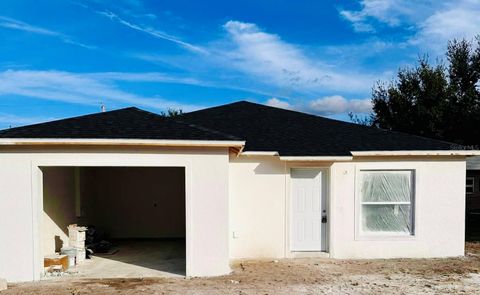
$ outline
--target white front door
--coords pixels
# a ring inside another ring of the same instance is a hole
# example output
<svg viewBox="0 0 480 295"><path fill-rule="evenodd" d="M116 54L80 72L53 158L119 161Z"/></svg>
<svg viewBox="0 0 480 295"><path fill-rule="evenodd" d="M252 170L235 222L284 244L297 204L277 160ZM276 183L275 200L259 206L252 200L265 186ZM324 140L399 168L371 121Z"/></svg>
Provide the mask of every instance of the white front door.
<svg viewBox="0 0 480 295"><path fill-rule="evenodd" d="M326 211L326 202L323 184L324 180L324 171L317 169L297 169L291 169L291 200L290 231L290 251L326 251L326 224L327 220Z"/></svg>

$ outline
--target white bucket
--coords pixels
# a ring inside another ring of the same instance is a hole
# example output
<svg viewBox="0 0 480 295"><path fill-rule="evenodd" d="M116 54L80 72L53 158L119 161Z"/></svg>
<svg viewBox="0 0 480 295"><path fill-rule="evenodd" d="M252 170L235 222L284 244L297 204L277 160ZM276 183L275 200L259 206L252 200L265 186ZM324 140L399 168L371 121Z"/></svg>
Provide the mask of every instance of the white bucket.
<svg viewBox="0 0 480 295"><path fill-rule="evenodd" d="M84 262L86 259L86 249L84 248L75 248L76 252L76 263L78 264Z"/></svg>
<svg viewBox="0 0 480 295"><path fill-rule="evenodd" d="M69 268L75 266L76 250L75 248L62 248L61 250L61 254L69 256L68 257L68 266Z"/></svg>

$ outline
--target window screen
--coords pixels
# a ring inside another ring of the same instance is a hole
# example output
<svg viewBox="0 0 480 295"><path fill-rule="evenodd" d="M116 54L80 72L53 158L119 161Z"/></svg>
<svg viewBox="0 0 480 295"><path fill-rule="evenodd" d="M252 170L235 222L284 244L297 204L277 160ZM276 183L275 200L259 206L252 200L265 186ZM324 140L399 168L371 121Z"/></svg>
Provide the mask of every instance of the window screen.
<svg viewBox="0 0 480 295"><path fill-rule="evenodd" d="M412 235L414 226L413 221L413 171L361 171L361 178L360 209L360 232L368 234L392 234L396 235L401 234Z"/></svg>

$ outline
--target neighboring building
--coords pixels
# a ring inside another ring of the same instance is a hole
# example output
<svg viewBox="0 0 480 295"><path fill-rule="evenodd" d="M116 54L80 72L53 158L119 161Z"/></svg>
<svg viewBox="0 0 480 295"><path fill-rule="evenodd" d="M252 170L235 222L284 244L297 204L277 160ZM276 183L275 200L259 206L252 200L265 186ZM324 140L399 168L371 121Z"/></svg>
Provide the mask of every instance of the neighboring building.
<svg viewBox="0 0 480 295"><path fill-rule="evenodd" d="M466 239L469 240L478 241L480 238L480 156L474 156L467 159L466 186Z"/></svg>
<svg viewBox="0 0 480 295"><path fill-rule="evenodd" d="M467 165L466 190L466 206L467 212L476 211L480 214L480 156L468 158Z"/></svg>
<svg viewBox="0 0 480 295"><path fill-rule="evenodd" d="M65 238L66 224L77 222L84 224L94 223L108 229L115 238L134 238L186 237L186 276L211 276L229 273L231 260L247 258L289 258L321 255L334 258L418 258L460 256L464 254L466 158L480 152L455 150L448 143L246 102L239 102L168 118L134 108L129 108L0 131L0 247L0 276L12 281L38 280L43 270L43 256L56 250L56 242Z"/></svg>

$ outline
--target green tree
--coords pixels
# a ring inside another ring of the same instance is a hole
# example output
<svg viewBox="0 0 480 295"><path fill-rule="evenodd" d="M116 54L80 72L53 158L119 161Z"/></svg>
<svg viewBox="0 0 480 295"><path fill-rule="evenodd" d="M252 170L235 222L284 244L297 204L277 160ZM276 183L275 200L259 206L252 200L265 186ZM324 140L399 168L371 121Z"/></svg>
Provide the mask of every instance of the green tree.
<svg viewBox="0 0 480 295"><path fill-rule="evenodd" d="M168 108L168 110L166 112L162 111L160 113L161 116L166 117L175 117L183 115L183 110L181 109Z"/></svg>
<svg viewBox="0 0 480 295"><path fill-rule="evenodd" d="M447 99L447 104L444 110L444 121L445 139L463 144L472 145L480 145L480 42L480 37L476 37L477 45L474 49L472 44L466 40L449 42L447 57L450 65L448 69L449 85L449 95Z"/></svg>
<svg viewBox="0 0 480 295"><path fill-rule="evenodd" d="M449 42L446 54L447 65L437 62L435 66L430 64L427 57L421 58L415 67L400 69L395 80L389 83L379 82L372 88L372 95L373 113L368 117L363 119L350 113L351 120L361 124L375 126L384 129L399 131L429 137L441 139L465 145L480 145L480 40L478 36L475 42L470 42L466 40L454 40Z"/></svg>

